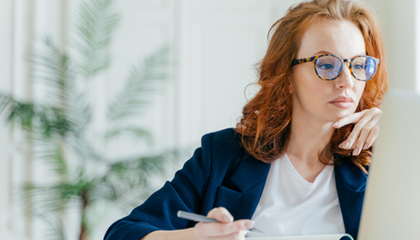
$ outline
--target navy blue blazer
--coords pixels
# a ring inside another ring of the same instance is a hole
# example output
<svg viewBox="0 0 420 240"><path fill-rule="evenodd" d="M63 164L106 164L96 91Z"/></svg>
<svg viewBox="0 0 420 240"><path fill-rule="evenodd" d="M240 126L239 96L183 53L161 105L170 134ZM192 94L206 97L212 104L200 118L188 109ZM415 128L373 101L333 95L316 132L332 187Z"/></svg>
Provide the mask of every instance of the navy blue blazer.
<svg viewBox="0 0 420 240"><path fill-rule="evenodd" d="M175 175L172 181L167 181L162 188L154 193L141 205L137 207L127 216L113 223L106 233L104 239L109 240L139 240L154 230L174 230L192 227L197 223L186 220L177 217L177 210L199 213L205 215L213 208L223 206L233 215L234 219L251 219L262 194L270 165L256 159L247 153L241 145L239 135L232 129L226 129L221 131L205 135L202 139L202 147L197 149L193 155ZM346 231L356 239L358 230L367 178L367 175L350 161L343 161L345 163L335 166L335 174L337 191Z"/></svg>

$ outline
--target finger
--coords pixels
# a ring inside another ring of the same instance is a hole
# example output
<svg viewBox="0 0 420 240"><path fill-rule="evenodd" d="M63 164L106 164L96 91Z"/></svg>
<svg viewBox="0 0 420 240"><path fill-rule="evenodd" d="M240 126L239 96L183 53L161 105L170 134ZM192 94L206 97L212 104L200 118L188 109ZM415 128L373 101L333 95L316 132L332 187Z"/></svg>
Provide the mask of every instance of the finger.
<svg viewBox="0 0 420 240"><path fill-rule="evenodd" d="M369 131L365 129L363 129L359 137L356 141L355 147L353 149L352 155L355 156L359 155L362 150L364 144L367 137L369 133Z"/></svg>
<svg viewBox="0 0 420 240"><path fill-rule="evenodd" d="M240 220L230 223L205 223L201 222L197 224L196 225L196 236L200 238L216 237L225 236L242 231L250 229L254 224L254 222L250 220Z"/></svg>
<svg viewBox="0 0 420 240"><path fill-rule="evenodd" d="M368 111L369 110L362 110L364 111L354 113L340 119L333 124L333 127L336 128L340 128L347 125L351 123L355 123L359 121L362 117L363 118Z"/></svg>
<svg viewBox="0 0 420 240"><path fill-rule="evenodd" d="M355 142L353 142L353 144L349 147L348 148L348 149L352 149L356 148L358 141L358 140L357 138Z"/></svg>
<svg viewBox="0 0 420 240"><path fill-rule="evenodd" d="M334 126L332 127L339 128L340 128L347 125L351 123L356 123L368 113L372 114L373 115L380 114L380 116L382 112L380 109L373 107L375 108L367 109L366 109L362 111L354 113L340 119L332 125Z"/></svg>
<svg viewBox="0 0 420 240"><path fill-rule="evenodd" d="M365 121L361 120L353 130L348 139L348 141L352 142L355 136L357 136L356 134L359 134L359 136L355 138L357 138L357 143L355 147L354 148L353 155L358 155L363 149L368 137L373 129L375 128L379 128L380 114L376 114L369 122L365 123ZM374 134L376 133L375 131Z"/></svg>
<svg viewBox="0 0 420 240"><path fill-rule="evenodd" d="M366 149L370 148L373 144L377 138L379 134L379 125L378 125L374 127L371 131L367 139L363 149L365 150Z"/></svg>
<svg viewBox="0 0 420 240"><path fill-rule="evenodd" d="M220 222L225 223L233 222L233 217L227 209L223 207L219 207L211 210L207 215L207 217L213 218Z"/></svg>
<svg viewBox="0 0 420 240"><path fill-rule="evenodd" d="M380 116L378 115L377 114L374 118L363 127L359 137L357 141L356 147L354 148L353 155L359 155L362 150L367 148L367 144L368 145L367 141L369 136L372 135L371 139L372 138L376 139L377 135L377 131L375 130L379 129L379 120ZM370 142L369 142L370 145L372 143Z"/></svg>
<svg viewBox="0 0 420 240"><path fill-rule="evenodd" d="M370 122L366 124L362 131L362 132L359 137L357 147L358 151L357 155L359 155L359 154L362 150L367 149L371 146L378 136L379 132L379 124L381 116L380 114L377 114Z"/></svg>
<svg viewBox="0 0 420 240"><path fill-rule="evenodd" d="M381 113L376 111L372 111L367 113L366 113L364 117L357 122L352 131L348 137L339 147L346 149L351 149L358 146L354 146L355 141L361 136L362 132L363 129L367 129L367 134L365 134L363 141L359 141L359 143L362 147L370 130L374 127L379 124ZM359 150L361 149L360 147Z"/></svg>

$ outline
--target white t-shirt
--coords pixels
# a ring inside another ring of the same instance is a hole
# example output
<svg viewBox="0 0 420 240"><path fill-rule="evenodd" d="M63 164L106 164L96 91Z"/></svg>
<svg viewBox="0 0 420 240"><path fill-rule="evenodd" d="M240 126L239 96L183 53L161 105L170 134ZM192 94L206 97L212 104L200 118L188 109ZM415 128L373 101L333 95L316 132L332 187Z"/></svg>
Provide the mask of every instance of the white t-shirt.
<svg viewBox="0 0 420 240"><path fill-rule="evenodd" d="M272 163L270 168L265 186L261 198L251 220L256 222L254 226L258 229L267 233L263 236L290 236L309 235L334 234L345 233L345 230L337 193L333 166L326 166L317 177L313 183L308 182L299 174L290 161L286 154ZM262 237L254 233L249 233L246 237Z"/></svg>

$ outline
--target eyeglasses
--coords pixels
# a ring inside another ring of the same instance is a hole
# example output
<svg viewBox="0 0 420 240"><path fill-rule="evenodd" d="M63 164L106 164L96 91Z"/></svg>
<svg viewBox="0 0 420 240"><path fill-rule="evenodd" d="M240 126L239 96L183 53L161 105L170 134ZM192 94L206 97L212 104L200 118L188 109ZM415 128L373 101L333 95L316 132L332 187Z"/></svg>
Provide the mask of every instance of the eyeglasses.
<svg viewBox="0 0 420 240"><path fill-rule="evenodd" d="M296 59L292 62L292 66L303 63L309 62L313 62L315 71L319 78L325 80L329 81L334 80L340 76L343 70L344 62L350 62L349 67L350 71L354 77L358 80L363 81L369 81L374 77L377 70L377 65L380 63L379 59L370 56L362 55L356 57L351 59L343 59L335 55L331 54L325 54L323 55L315 56L308 58Z"/></svg>

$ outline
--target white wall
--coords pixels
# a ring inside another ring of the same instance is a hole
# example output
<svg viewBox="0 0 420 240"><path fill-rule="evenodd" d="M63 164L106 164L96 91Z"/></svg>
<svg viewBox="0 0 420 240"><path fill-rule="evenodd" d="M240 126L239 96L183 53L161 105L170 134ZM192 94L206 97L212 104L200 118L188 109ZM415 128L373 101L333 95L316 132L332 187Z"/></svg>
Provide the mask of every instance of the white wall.
<svg viewBox="0 0 420 240"><path fill-rule="evenodd" d="M115 9L122 14L123 19L116 33L111 49L113 56L113 63L109 71L96 79L89 87L95 107L96 128L98 131L104 128L105 103L109 102L122 87L131 67L139 63L142 58L165 43L169 43L176 54L176 65L173 72L174 78L164 86L163 91L157 95L147 114L147 118L137 120L154 132L157 148L199 146L199 140L203 134L235 125L245 101L244 90L247 84L255 81L254 65L262 58L266 44L266 34L271 24L283 14L292 1L256 0L241 1L237 0L224 1L170 0L118 0ZM39 90L34 91L31 81L32 67L27 60L33 47L33 42L46 34L52 36L60 47L65 47L68 41L70 18L79 1L37 0L0 1L2 32L0 39L2 54L0 58L3 76L0 86L1 90L26 100L30 100L40 94ZM24 219L20 206L10 197L16 185L24 180L42 178L39 167L35 166L36 172L30 167L33 163L30 157L23 157L19 146L22 136L16 131L12 131L2 126L0 137L1 190L0 201L0 238L11 238L11 234L22 235L36 239L41 237L40 224L32 225L30 219ZM138 146L128 146L123 142L105 149L115 155L120 153L135 152ZM101 229L94 237L100 239L105 229Z"/></svg>
<svg viewBox="0 0 420 240"><path fill-rule="evenodd" d="M173 48L176 55L176 64L173 71L174 77L155 98L146 118L137 120L155 134L156 148L199 146L200 137L206 133L235 125L246 101L244 95L245 87L256 80L254 66L263 56L266 45L266 34L271 25L284 14L287 8L298 0L119 0L115 7L123 17L112 44L113 62L109 71L96 79L89 87L95 107L96 127L98 131L104 128L106 123L102 121L105 111L105 103L109 102L122 87L129 70L145 56L165 43L169 43ZM69 17L77 6L78 1L54 0L5 0L0 2L0 50L0 68L3 75L0 79L0 90L13 94L24 99L31 99L32 88L30 82L31 65L26 61L34 39L50 33L62 48L67 44ZM415 34L420 25L415 20L418 4L417 0L364 0L378 13L389 58L389 69L392 88L420 89L420 79L415 70L419 68L419 44ZM29 219L25 219L21 210L11 197L15 184L29 178L42 178L38 171L32 171L30 158L22 156L20 149L17 145L21 136L0 124L0 199L0 239L11 232L35 239L39 236ZM114 155L136 152L140 146L121 143L103 149ZM95 239L99 239L104 228L95 235Z"/></svg>
<svg viewBox="0 0 420 240"><path fill-rule="evenodd" d="M390 88L412 90L419 89L420 83L420 76L416 75L416 70L420 68L419 53L420 42L418 29L420 25L420 20L418 19L419 11L419 0L406 0L402 1L394 0L365 0L377 14L379 18L388 58L388 69L390 77Z"/></svg>

